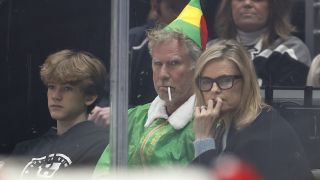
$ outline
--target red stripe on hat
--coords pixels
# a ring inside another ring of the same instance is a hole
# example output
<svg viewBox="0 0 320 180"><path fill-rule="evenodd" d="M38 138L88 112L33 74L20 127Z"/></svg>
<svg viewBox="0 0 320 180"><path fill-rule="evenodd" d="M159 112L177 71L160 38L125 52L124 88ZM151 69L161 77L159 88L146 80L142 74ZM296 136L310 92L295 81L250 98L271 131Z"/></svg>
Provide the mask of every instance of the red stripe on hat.
<svg viewBox="0 0 320 180"><path fill-rule="evenodd" d="M203 15L202 14L200 21L200 33L201 41L202 49L204 50L206 49L206 45L208 40L208 33L206 21Z"/></svg>

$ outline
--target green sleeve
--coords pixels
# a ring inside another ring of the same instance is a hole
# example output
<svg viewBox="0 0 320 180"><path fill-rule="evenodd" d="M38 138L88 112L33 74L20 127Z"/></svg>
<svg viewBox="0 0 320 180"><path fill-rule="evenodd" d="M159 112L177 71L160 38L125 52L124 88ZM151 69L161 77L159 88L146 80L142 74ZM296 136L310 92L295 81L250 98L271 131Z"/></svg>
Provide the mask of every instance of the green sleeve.
<svg viewBox="0 0 320 180"><path fill-rule="evenodd" d="M93 173L93 177L96 178L98 178L104 175L107 175L109 172L111 164L110 155L110 143L105 149L102 154L100 158L97 163L97 164Z"/></svg>
<svg viewBox="0 0 320 180"><path fill-rule="evenodd" d="M128 132L131 136L128 137L128 142L135 143L136 142L131 142L130 138L136 131L131 130L133 129L137 129L136 125L140 123L143 128L145 117L150 106L150 104L146 104L144 105L135 107L128 110ZM99 177L108 174L110 170L111 162L110 156L111 152L111 147L109 143L105 149L102 154L97 163L93 174L93 177ZM129 146L130 148L130 143L129 144L128 148ZM141 129L141 128L137 128L139 129Z"/></svg>

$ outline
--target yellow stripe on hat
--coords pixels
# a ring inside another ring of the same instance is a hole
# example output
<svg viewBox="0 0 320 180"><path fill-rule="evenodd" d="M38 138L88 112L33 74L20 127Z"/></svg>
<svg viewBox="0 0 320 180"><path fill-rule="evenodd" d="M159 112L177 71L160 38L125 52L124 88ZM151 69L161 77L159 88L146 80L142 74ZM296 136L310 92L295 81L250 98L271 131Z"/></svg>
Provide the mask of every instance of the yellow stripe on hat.
<svg viewBox="0 0 320 180"><path fill-rule="evenodd" d="M181 14L176 18L183 21L184 21L200 28L200 18L202 15L202 11L199 9L195 7L188 5L183 9L183 13L182 11Z"/></svg>

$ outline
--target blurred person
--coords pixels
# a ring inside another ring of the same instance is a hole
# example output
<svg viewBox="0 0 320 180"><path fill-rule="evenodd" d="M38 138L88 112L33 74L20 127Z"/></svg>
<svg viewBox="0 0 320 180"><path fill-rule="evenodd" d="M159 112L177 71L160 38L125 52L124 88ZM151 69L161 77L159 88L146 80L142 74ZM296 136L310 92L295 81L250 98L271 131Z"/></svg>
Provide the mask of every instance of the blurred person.
<svg viewBox="0 0 320 180"><path fill-rule="evenodd" d="M129 49L130 53L129 68L129 107L133 107L147 103L151 102L157 95L157 94L153 86L152 76L152 72L151 57L148 48L148 44L147 31L157 26L164 26L168 24L176 18L189 1L190 0L150 0L150 9L147 22L145 25L132 28L129 32ZM93 110L88 119L91 120L102 126L108 127L110 123L109 121L110 109L111 108L107 107L96 106Z"/></svg>
<svg viewBox="0 0 320 180"><path fill-rule="evenodd" d="M177 19L163 29L156 28L149 32L148 37L149 40L148 45L152 60L153 79L154 87L158 95L151 103L145 104L128 110L128 167L162 166L175 164L186 165L190 163L194 157L193 144L194 136L192 130L192 125L194 102L192 78L194 74L194 68L195 62L202 52L201 50L206 43L206 38L201 35L201 23L201 9L199 0L191 0L189 4L184 9ZM107 173L110 166L111 147L108 144L97 165L95 176L99 176ZM182 18L189 14L190 8L197 11L193 16L194 24L191 24L186 20ZM179 26L179 23L184 23L184 25Z"/></svg>
<svg viewBox="0 0 320 180"><path fill-rule="evenodd" d="M292 0L233 0L222 0L218 9L215 22L215 28L217 35L220 39L234 39L241 43L249 52L253 61L259 80L259 84L263 86L305 86L308 69L311 63L311 59L309 51L305 44L299 39L291 34L296 30L290 23L290 12L292 4ZM209 43L213 45L214 41Z"/></svg>
<svg viewBox="0 0 320 180"><path fill-rule="evenodd" d="M249 164L232 155L222 155L214 162L213 167L210 171L210 175L212 180L262 180L262 179L261 175L257 172L256 168Z"/></svg>
<svg viewBox="0 0 320 180"><path fill-rule="evenodd" d="M96 126L93 122L87 121L88 115L98 101L103 96L106 79L106 70L103 64L95 57L88 52L68 50L63 50L52 54L47 58L41 68L40 73L41 79L47 87L48 108L52 119L56 120L57 124L57 128L51 128L47 133L40 137L35 139L22 142L16 145L12 155L13 157L20 158L17 162L19 166L24 166L21 172L21 177L30 177L49 178L58 176L67 169L78 167L85 168L91 176L94 166L98 160L108 142L108 137L107 130Z"/></svg>
<svg viewBox="0 0 320 180"><path fill-rule="evenodd" d="M307 82L307 86L320 87L320 54L314 58L310 67L310 69L308 75Z"/></svg>
<svg viewBox="0 0 320 180"><path fill-rule="evenodd" d="M192 163L211 166L220 155L231 154L238 158L242 161L256 168L258 174L262 175L262 179L271 180L301 180L312 179L312 174L306 159L303 148L295 131L273 108L263 103L253 64L245 49L235 40L222 40L217 42L206 50L199 58L196 65L194 79L195 83L196 105L193 129L195 134L194 149L195 147L195 158Z"/></svg>

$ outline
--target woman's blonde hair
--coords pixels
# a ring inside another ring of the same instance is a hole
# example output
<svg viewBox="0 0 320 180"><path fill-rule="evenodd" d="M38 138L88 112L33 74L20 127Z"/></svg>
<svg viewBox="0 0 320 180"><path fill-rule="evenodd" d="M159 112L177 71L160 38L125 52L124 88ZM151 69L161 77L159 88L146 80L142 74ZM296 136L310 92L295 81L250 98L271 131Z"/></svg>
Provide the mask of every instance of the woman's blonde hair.
<svg viewBox="0 0 320 180"><path fill-rule="evenodd" d="M320 54L314 58L310 67L310 68L307 79L307 86L320 87Z"/></svg>
<svg viewBox="0 0 320 180"><path fill-rule="evenodd" d="M236 129L241 129L251 124L260 113L262 109L265 105L262 101L260 93L260 89L258 84L256 75L254 67L248 55L246 50L237 42L233 40L221 40L216 43L208 48L200 57L197 62L195 70L194 83L195 87L196 101L196 105L199 106L206 105L205 100L201 91L197 86L196 81L201 75L203 71L207 64L213 61L229 61L233 63L237 67L239 71L242 76L242 81L243 85L242 87L240 104L237 108L233 113L234 122Z"/></svg>
<svg viewBox="0 0 320 180"><path fill-rule="evenodd" d="M92 105L88 107L88 113L92 110L98 100L106 93L105 88L106 81L107 75L105 67L98 58L87 52L81 51L66 50L62 50L48 56L44 63L40 68L40 75L41 79L46 86L50 83L68 83L79 87L82 92L86 95L97 95L97 99Z"/></svg>
<svg viewBox="0 0 320 180"><path fill-rule="evenodd" d="M292 0L268 0L269 5L268 7L269 15L266 27L267 31L264 37L263 42L263 47L265 48L269 46L279 37L286 40L291 33L295 31L295 27L290 23L290 16L292 5ZM224 39L235 39L237 35L237 28L234 22L232 15L231 0L222 0L219 7L216 15L215 24L215 29L219 38Z"/></svg>

